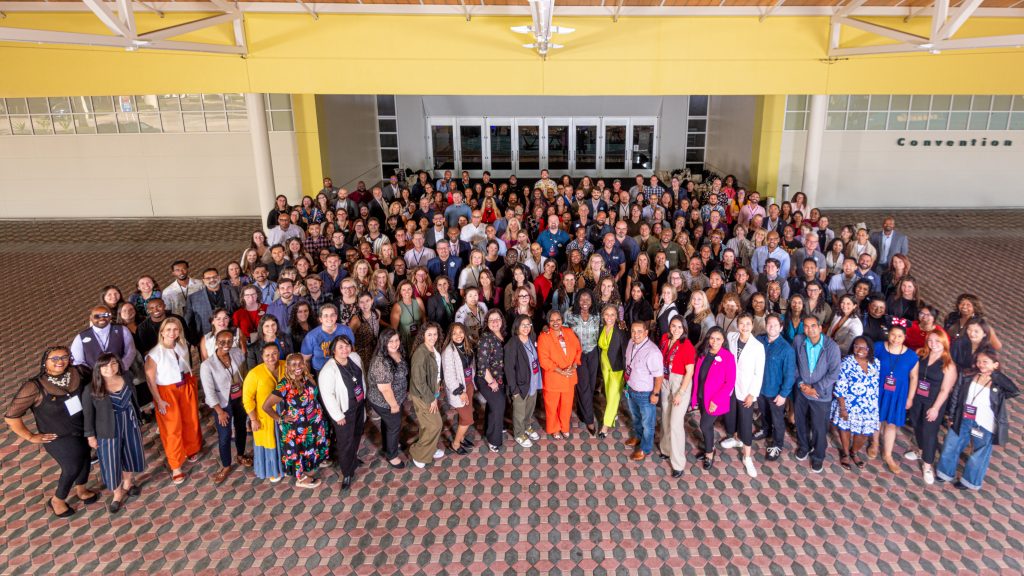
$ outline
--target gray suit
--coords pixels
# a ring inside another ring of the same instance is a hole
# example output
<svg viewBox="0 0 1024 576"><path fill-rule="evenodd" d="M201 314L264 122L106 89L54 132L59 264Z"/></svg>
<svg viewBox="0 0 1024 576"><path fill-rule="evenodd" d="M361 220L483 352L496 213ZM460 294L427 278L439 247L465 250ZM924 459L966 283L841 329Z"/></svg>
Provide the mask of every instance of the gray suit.
<svg viewBox="0 0 1024 576"><path fill-rule="evenodd" d="M205 288L188 296L188 312L186 318L188 329L194 337L202 336L211 330L210 318L213 308ZM239 307L239 302L233 290L228 289L222 285L220 291L223 295L224 307L230 317Z"/></svg>
<svg viewBox="0 0 1024 576"><path fill-rule="evenodd" d="M883 244L883 235L882 231L877 231L870 234L869 241L875 248L878 254L877 266L883 268L887 266L892 256L898 254L909 255L909 248L908 239L905 234L893 230L888 253L885 252Z"/></svg>

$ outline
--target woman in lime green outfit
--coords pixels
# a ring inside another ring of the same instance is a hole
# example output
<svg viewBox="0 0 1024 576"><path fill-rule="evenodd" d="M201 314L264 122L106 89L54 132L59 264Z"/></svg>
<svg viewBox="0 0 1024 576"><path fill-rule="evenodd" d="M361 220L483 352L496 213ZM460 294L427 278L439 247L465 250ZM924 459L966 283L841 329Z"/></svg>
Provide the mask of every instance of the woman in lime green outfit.
<svg viewBox="0 0 1024 576"><path fill-rule="evenodd" d="M626 333L618 327L619 315L617 306L609 304L604 307L601 312L602 326L597 346L601 349L600 363L606 401L602 424L598 434L600 438L606 438L608 429L614 426L616 417L623 391L623 371L625 367L625 349L628 339Z"/></svg>

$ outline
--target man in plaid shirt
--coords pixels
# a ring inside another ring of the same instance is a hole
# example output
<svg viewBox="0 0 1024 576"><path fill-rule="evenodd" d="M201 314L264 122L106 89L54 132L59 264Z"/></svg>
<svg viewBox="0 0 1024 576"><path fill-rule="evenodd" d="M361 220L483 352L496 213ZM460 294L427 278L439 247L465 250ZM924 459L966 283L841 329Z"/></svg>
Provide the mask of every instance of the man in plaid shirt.
<svg viewBox="0 0 1024 576"><path fill-rule="evenodd" d="M321 227L317 225L310 225L307 231L307 235L303 241L303 246L306 252L318 258L321 250L330 248L330 241L322 235Z"/></svg>
<svg viewBox="0 0 1024 576"><path fill-rule="evenodd" d="M660 199L665 190L659 183L657 176L650 176L649 185L643 187L643 194L645 203L649 204L652 202L652 198Z"/></svg>

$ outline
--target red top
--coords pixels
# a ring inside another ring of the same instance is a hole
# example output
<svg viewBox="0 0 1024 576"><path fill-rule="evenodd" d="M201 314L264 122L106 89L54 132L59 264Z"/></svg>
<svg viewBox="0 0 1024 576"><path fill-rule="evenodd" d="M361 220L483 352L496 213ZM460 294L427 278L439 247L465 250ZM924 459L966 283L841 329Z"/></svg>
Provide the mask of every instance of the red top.
<svg viewBox="0 0 1024 576"><path fill-rule="evenodd" d="M553 287L552 281L541 275L534 280L534 286L538 295L538 302L540 303L547 302L551 291Z"/></svg>
<svg viewBox="0 0 1024 576"><path fill-rule="evenodd" d="M250 311L244 308L237 309L232 316L232 319L237 328L248 337L257 331L260 319L264 316L267 309L267 304L260 304L259 308L254 311ZM279 327L279 333L283 332L287 327Z"/></svg>
<svg viewBox="0 0 1024 576"><path fill-rule="evenodd" d="M905 345L909 348L916 351L925 347L928 333L921 330L918 322L914 321L911 326L907 329L905 341ZM933 331L945 334L945 330L940 326L934 323Z"/></svg>
<svg viewBox="0 0 1024 576"><path fill-rule="evenodd" d="M671 373L681 375L685 375L687 366L692 366L695 362L695 350L692 344L685 336L678 341L669 350L670 334L663 334L660 346L663 356L666 373L667 374L671 368Z"/></svg>

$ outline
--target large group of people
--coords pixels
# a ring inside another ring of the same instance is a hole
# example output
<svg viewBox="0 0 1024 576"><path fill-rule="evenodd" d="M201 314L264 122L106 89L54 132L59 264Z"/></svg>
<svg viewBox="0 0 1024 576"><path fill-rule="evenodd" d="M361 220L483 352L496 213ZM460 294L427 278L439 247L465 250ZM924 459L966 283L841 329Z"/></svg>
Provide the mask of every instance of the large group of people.
<svg viewBox="0 0 1024 576"><path fill-rule="evenodd" d="M723 452L736 451L743 473L752 476L781 458L788 437L795 439L795 458L821 473L831 444L843 469L858 470L874 458L895 475L911 460L925 482L948 481L963 489L981 490L993 448L1008 440L1007 405L1019 390L1000 368L1002 346L976 295L962 294L945 318L918 285L907 239L890 216L875 232L860 224L837 228L801 194L767 206L730 176L696 181L637 176L634 184L588 178L552 180L544 170L536 183L502 180L419 176L408 186L394 178L383 187L338 189L326 178L322 191L293 205L282 195L237 260L203 270L197 279L185 258L171 263L168 285L143 275L129 294L109 284L89 312L88 325L67 344L46 347L37 374L22 384L6 411L6 422L20 438L43 446L61 469L48 508L59 517L72 515L71 491L85 504L99 497L85 486L95 456L114 513L141 490L136 476L147 468L140 432L155 419L172 484L187 482L189 464L203 457L202 419L214 420L219 466L209 478L221 484L239 465L271 483L290 476L299 488L317 488L322 468L339 467L342 490L351 487L361 462L358 456L367 426L380 429L379 456L392 469L420 468L479 449L494 453L587 435L599 443L622 424L631 461L661 457L675 478L686 474L688 441L696 434L699 466L711 470ZM894 444L903 433L913 448L897 455ZM37 433L22 421L32 411ZM415 422L415 439L402 438Z"/></svg>

